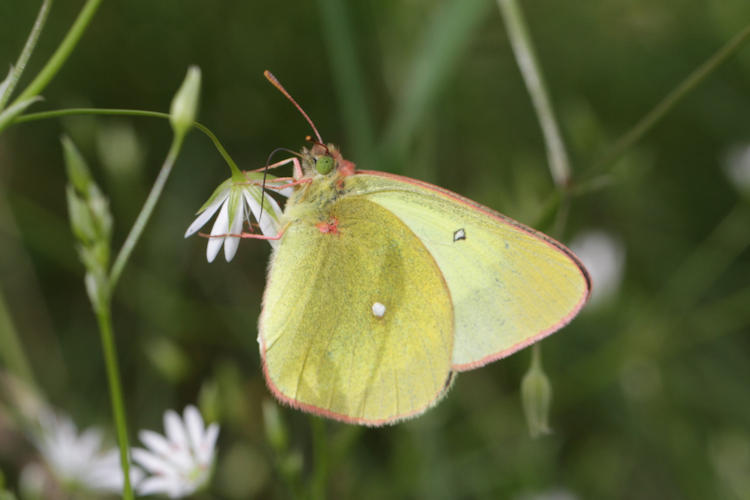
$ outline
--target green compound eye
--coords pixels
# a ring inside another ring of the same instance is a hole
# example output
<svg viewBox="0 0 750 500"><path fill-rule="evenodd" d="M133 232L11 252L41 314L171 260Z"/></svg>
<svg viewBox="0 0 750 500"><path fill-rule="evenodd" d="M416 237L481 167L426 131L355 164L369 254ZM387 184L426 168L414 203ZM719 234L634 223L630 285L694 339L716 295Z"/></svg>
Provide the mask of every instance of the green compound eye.
<svg viewBox="0 0 750 500"><path fill-rule="evenodd" d="M324 175L329 173L333 169L334 165L334 159L330 156L321 156L316 159L315 165L317 172Z"/></svg>

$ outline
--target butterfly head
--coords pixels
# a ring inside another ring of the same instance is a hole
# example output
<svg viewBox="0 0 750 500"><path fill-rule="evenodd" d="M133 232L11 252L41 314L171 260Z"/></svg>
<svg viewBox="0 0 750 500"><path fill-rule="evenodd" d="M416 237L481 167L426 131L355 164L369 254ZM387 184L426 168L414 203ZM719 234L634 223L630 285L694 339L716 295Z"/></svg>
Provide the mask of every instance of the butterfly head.
<svg viewBox="0 0 750 500"><path fill-rule="evenodd" d="M312 147L302 149L302 168L305 176L309 177L326 176L345 176L352 175L355 170L355 163L344 159L337 147L332 144L327 145L313 141Z"/></svg>

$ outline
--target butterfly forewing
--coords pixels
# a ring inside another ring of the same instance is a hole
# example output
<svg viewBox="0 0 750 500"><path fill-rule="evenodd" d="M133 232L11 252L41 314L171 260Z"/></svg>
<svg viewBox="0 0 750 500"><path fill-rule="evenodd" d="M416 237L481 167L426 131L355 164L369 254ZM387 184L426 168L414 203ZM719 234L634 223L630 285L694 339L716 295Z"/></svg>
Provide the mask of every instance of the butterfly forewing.
<svg viewBox="0 0 750 500"><path fill-rule="evenodd" d="M417 181L385 173L364 171L350 177L346 184L352 192L363 196L393 213L413 231L435 259L448 285L454 306L455 323L453 365L456 370L470 369L507 355L559 329L572 319L587 299L590 287L588 275L578 260L563 245L492 210L441 188Z"/></svg>

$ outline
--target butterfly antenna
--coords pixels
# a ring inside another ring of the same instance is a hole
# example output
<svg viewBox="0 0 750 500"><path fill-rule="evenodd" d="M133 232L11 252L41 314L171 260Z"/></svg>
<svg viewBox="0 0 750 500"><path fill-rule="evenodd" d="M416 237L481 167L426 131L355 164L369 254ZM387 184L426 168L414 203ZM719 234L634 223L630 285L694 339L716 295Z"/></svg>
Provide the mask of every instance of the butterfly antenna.
<svg viewBox="0 0 750 500"><path fill-rule="evenodd" d="M313 138L309 135L305 137L305 140L315 145L322 146L320 147L324 148L327 154L330 154L330 151L327 145Z"/></svg>
<svg viewBox="0 0 750 500"><path fill-rule="evenodd" d="M264 75L268 81L272 84L294 105L307 121L309 123L315 134L319 143L324 143L317 129L312 121L306 113L301 107L291 96L272 73L268 70L264 70Z"/></svg>

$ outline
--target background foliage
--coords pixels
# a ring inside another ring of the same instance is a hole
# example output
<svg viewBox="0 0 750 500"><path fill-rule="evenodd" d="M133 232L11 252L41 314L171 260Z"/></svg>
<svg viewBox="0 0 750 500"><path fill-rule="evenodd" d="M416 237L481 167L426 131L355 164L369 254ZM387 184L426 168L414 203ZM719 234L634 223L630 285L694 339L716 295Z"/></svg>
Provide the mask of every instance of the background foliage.
<svg viewBox="0 0 750 500"><path fill-rule="evenodd" d="M281 454L266 439L261 405L270 398L259 367L256 324L270 246L244 241L234 262L205 263L205 240L181 238L195 211L229 172L208 140L193 132L115 296L114 316L130 428L158 427L162 411L196 401L222 425L216 476L210 494L221 498L284 498L290 493L281 471L318 478L327 470L327 495L333 498L552 498L728 498L750 497L750 342L750 207L720 169L731 149L750 142L750 46L741 51L675 109L615 165L594 167L611 143L750 20L750 3L745 1L625 0L570 2L527 0L523 5L568 145L575 182L610 173L610 185L574 198L563 241L588 228L604 229L623 241L627 254L624 278L617 296L585 311L571 325L544 342L545 369L553 382L552 435L534 441L527 436L517 388L530 359L527 351L460 377L445 401L419 419L383 429L362 429L326 422L326 446L313 447L310 420L298 411L279 409L290 448ZM261 76L264 69L272 70L313 118L325 140L340 144L344 155L363 168L384 169L427 180L463 194L531 225L541 221L553 192L540 131L511 51L497 6L489 0L399 2L324 0L318 2L134 0L104 3L76 51L33 110L86 106L165 110L189 63L202 67L204 84L200 120L213 129L242 168L258 168L275 147L299 148L310 131L298 114ZM164 120L81 117L16 125L0 137L0 291L47 398L82 424L111 424L95 319L90 310L66 215L60 133L69 132L84 153L113 206L116 242L121 242L142 204L168 146L171 131ZM0 1L0 64L15 60L36 14L37 2ZM80 2L56 2L28 74L39 68L76 15ZM0 417L0 465L9 483L33 452L18 436L3 431ZM342 64L349 50L357 65Z"/></svg>

